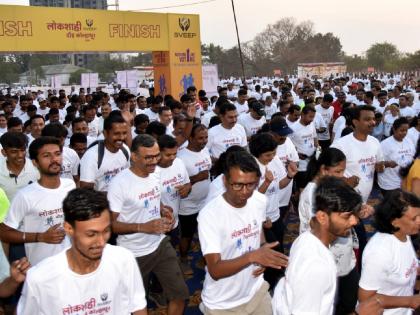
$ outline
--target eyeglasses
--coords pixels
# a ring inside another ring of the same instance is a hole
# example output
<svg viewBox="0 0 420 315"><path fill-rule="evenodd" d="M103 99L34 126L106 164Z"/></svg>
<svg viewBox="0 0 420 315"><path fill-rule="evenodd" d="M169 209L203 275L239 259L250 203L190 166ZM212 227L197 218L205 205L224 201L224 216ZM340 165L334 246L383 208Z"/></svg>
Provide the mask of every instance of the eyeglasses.
<svg viewBox="0 0 420 315"><path fill-rule="evenodd" d="M255 182L251 183L229 183L234 191L239 191L243 190L244 187L246 187L246 190L251 191L249 190L253 190L257 187L258 183L259 182Z"/></svg>
<svg viewBox="0 0 420 315"><path fill-rule="evenodd" d="M150 162L154 160L160 160L161 155L159 154L155 155L147 155L143 157L146 162Z"/></svg>

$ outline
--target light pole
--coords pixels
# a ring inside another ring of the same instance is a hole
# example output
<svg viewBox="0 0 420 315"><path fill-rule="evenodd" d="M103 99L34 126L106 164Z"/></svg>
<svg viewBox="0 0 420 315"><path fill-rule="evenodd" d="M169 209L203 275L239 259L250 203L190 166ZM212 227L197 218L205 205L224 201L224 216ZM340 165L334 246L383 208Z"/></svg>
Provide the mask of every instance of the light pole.
<svg viewBox="0 0 420 315"><path fill-rule="evenodd" d="M242 74L242 78L244 82L245 80L245 75L243 57L241 47L241 46L238 29L236 17L234 2L234 0L231 0L232 7L234 19L236 31L238 44L239 53L241 64Z"/></svg>

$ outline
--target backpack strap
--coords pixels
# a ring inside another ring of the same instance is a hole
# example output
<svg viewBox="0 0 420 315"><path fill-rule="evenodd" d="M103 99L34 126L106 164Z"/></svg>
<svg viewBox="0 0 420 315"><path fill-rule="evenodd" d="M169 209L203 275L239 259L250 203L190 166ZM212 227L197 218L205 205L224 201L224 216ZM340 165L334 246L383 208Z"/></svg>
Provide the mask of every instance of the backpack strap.
<svg viewBox="0 0 420 315"><path fill-rule="evenodd" d="M102 164L104 156L105 150L105 145L103 140L99 140L97 144L98 144L98 170L99 170Z"/></svg>
<svg viewBox="0 0 420 315"><path fill-rule="evenodd" d="M127 150L123 145L121 148L121 152L122 151L124 155L128 162L129 160L129 154Z"/></svg>

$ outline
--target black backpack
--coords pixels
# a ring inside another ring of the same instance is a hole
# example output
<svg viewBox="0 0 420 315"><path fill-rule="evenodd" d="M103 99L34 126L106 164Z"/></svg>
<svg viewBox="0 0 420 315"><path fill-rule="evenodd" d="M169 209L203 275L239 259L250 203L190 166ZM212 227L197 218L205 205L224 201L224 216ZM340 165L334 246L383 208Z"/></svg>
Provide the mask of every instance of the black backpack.
<svg viewBox="0 0 420 315"><path fill-rule="evenodd" d="M98 145L98 170L101 166L103 161L105 151L105 147L104 140L97 140L95 141L89 145L88 149L92 148L93 146ZM123 145L120 150L121 150L125 157L126 157L127 161L129 161L129 154L127 150Z"/></svg>

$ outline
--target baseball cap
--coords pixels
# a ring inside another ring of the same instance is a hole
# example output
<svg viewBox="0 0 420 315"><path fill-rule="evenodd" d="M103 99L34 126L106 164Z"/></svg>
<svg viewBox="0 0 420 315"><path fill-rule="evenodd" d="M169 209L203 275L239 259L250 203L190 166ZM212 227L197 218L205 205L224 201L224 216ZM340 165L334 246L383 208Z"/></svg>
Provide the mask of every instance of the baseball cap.
<svg viewBox="0 0 420 315"><path fill-rule="evenodd" d="M271 131L276 133L281 136L286 136L294 132L293 131L288 125L287 122L283 119L275 119L270 122L270 129Z"/></svg>
<svg viewBox="0 0 420 315"><path fill-rule="evenodd" d="M38 96L37 100L38 102L42 102L46 100L45 96L41 95L39 96Z"/></svg>
<svg viewBox="0 0 420 315"><path fill-rule="evenodd" d="M264 107L261 103L256 101L257 102L252 102L249 106L250 109L254 110L257 114L257 115L261 116L265 116L266 113L265 112L263 109Z"/></svg>

